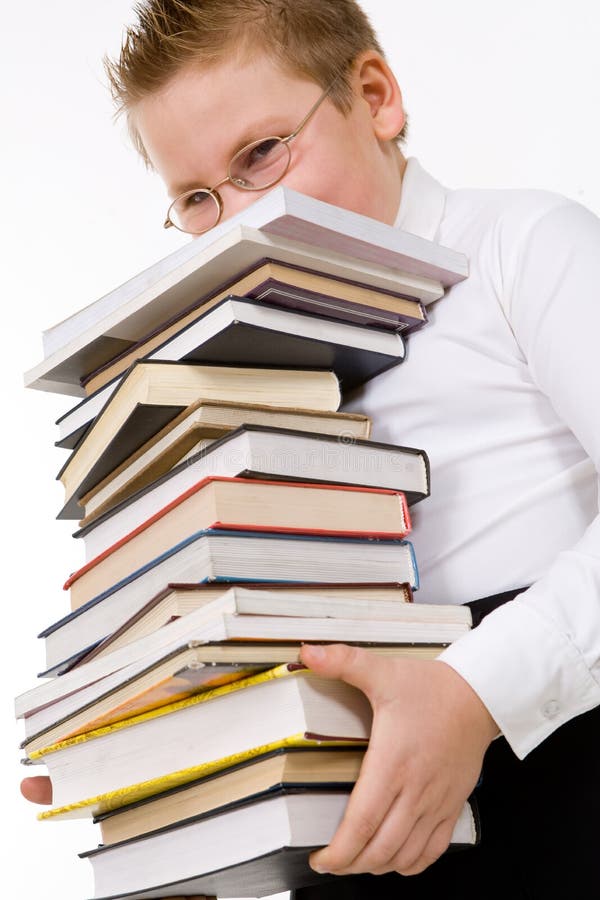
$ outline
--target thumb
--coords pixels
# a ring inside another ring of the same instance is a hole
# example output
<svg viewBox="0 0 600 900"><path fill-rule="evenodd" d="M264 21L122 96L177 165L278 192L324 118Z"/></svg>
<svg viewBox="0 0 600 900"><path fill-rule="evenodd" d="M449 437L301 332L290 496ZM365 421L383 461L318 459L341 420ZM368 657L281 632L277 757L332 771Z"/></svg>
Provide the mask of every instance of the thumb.
<svg viewBox="0 0 600 900"><path fill-rule="evenodd" d="M22 795L31 802L42 804L50 804L52 801L52 786L50 780L47 776L32 776L22 780L20 787Z"/></svg>
<svg viewBox="0 0 600 900"><path fill-rule="evenodd" d="M320 645L312 645L308 644L302 646L300 654L301 662L317 674L330 678L340 679L354 686L367 693L372 683L372 677L374 666L376 662L373 655L366 650L342 644Z"/></svg>

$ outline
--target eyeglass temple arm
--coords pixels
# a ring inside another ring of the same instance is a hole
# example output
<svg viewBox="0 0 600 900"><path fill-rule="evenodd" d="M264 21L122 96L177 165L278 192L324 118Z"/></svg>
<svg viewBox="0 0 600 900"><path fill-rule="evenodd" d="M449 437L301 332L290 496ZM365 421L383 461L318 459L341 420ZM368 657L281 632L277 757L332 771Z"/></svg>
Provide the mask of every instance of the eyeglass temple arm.
<svg viewBox="0 0 600 900"><path fill-rule="evenodd" d="M298 134L329 95L341 75L337 75L326 90L321 95L316 102L293 132L284 139L286 143L298 135Z"/></svg>

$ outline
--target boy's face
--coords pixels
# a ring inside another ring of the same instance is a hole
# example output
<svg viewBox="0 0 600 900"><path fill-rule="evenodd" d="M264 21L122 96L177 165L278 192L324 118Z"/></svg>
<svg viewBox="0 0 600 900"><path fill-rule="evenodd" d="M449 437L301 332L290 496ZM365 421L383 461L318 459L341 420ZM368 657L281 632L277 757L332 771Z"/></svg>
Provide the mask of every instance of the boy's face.
<svg viewBox="0 0 600 900"><path fill-rule="evenodd" d="M274 135L285 137L295 130L323 90L316 83L286 72L266 56L247 62L229 60L205 69L189 68L176 75L164 89L143 99L134 109L134 120L151 161L164 182L171 199L192 188L212 187L226 177L229 162L236 152L251 141ZM291 163L282 183L305 194L392 224L396 216L400 196L402 157L392 142L379 140L373 124L372 104L357 93L351 112L344 116L327 97L297 137L291 140ZM228 183L219 188L224 207L222 221L240 211L265 193L244 191Z"/></svg>

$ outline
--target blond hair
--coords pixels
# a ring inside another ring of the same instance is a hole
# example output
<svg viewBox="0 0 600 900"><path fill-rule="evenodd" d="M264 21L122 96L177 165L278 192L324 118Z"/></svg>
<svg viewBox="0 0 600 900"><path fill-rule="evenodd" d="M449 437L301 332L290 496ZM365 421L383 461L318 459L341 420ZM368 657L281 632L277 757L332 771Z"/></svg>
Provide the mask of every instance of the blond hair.
<svg viewBox="0 0 600 900"><path fill-rule="evenodd" d="M349 76L352 65L362 51L371 50L384 54L367 16L355 0L141 0L134 7L138 22L126 29L119 57L115 60L104 59L117 116L125 112L132 142L149 167L151 164L131 114L135 104L145 97L160 90L187 64L212 65L235 51L249 56L258 50L267 54L285 70L312 79L324 89L337 79L331 94L331 101L344 113L348 113L353 102ZM406 124L397 139L404 140Z"/></svg>

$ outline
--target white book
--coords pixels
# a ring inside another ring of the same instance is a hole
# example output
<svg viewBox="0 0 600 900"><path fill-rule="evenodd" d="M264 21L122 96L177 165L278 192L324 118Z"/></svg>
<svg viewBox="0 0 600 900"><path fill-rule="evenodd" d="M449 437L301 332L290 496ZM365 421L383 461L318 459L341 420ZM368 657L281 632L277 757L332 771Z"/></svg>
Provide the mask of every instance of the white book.
<svg viewBox="0 0 600 900"><path fill-rule="evenodd" d="M320 879L308 866L308 857L312 848L329 844L342 819L348 800L348 792L306 790L295 793L281 789L272 797L261 796L252 803L240 803L233 808L219 810L113 846L102 847L81 855L89 859L94 871L95 898L110 900L126 896L129 900L148 900L173 894L184 895L213 894L223 898L242 895L263 896L315 883ZM470 845L476 843L478 836L477 827L470 804L465 803L450 839L453 845Z"/></svg>
<svg viewBox="0 0 600 900"><path fill-rule="evenodd" d="M265 603L277 604L278 609L291 609L280 591L260 591L255 588L229 587L226 583L212 586L201 586L207 602L168 623L168 627L159 627L103 655L97 656L56 678L41 682L15 699L15 717L22 718L67 700L62 714L67 715L87 702L91 702L118 685L132 680L161 661L187 647L198 647L199 642L203 643L197 662L209 665L224 662L283 662L297 659L297 647L291 647L292 656L278 659L265 652L265 648L254 644L235 647L205 643L215 639L211 623L216 609L220 613L234 610L237 604L251 602L265 609ZM389 608L389 602L396 603L394 615L388 614L390 618L421 623L421 638L433 642L438 624L443 628L449 622L468 630L472 624L468 607L385 601L385 595L390 593L389 589L373 587L368 591L372 600L364 601L365 607L375 615L374 608L378 604ZM311 612L335 600L323 585L313 590L307 585L305 590L293 594L310 605ZM349 584L346 598L338 601L348 617L358 618L356 598L361 589ZM53 714L49 712L48 719L38 720L47 725L53 721ZM281 653L281 647L277 647L275 653ZM81 693L81 703L76 695Z"/></svg>
<svg viewBox="0 0 600 900"><path fill-rule="evenodd" d="M81 654L121 626L168 583L251 580L259 582L288 580L294 582L408 582L415 590L418 586L418 574L412 546L408 541L378 540L329 537L325 539L304 535L270 534L266 532L232 532L208 530L194 534L143 566L46 629L39 635L45 639L47 669L51 669L76 654ZM214 640L226 639L220 629L203 638Z"/></svg>
<svg viewBox="0 0 600 900"><path fill-rule="evenodd" d="M221 768L266 751L267 745L310 746L315 742L366 741L371 733L372 709L366 696L356 688L342 681L325 678L293 665L284 665L219 688L119 722L109 728L88 732L80 739L76 738L49 746L32 754L32 762L45 764L52 781L54 810L76 803L83 816L95 815L101 809L108 794L119 791L117 806L128 802L131 788L153 781L156 787L145 792L150 797L168 775L181 775L180 784ZM50 809L42 817L54 817Z"/></svg>
<svg viewBox="0 0 600 900"><path fill-rule="evenodd" d="M90 559L136 528L203 478L212 476L247 477L354 485L402 491L410 505L428 496L430 491L429 462L426 453L419 449L355 438L348 445L335 436L255 425L244 425L204 448L195 451L160 478L135 493L76 532L74 537L85 538L86 554Z"/></svg>
<svg viewBox="0 0 600 900"><path fill-rule="evenodd" d="M229 280L234 272L241 271L266 258L315 269L325 274L348 278L377 288L400 291L428 303L440 298L446 288L468 277L468 262L463 254L354 212L350 212L279 186L246 209L205 235L180 248L119 287L44 333L44 361L25 374L25 386L84 397L80 377L115 356L118 352Z"/></svg>

